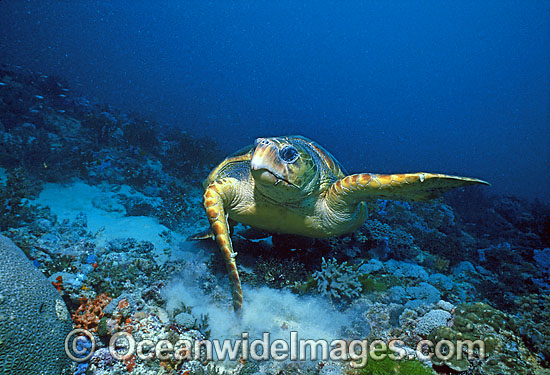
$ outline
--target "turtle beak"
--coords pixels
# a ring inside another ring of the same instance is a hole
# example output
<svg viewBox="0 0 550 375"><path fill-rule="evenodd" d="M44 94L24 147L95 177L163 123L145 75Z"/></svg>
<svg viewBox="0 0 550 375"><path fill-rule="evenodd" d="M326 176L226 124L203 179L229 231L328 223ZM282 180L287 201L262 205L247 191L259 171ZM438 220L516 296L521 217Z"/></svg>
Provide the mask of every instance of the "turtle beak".
<svg viewBox="0 0 550 375"><path fill-rule="evenodd" d="M251 167L252 171L258 171L264 169L270 170L273 169L274 164L277 163L278 155L278 150L275 144L268 140L263 138L258 138L255 142L255 150L251 160Z"/></svg>
<svg viewBox="0 0 550 375"><path fill-rule="evenodd" d="M250 165L252 174L255 180L268 184L275 185L282 181L290 185L292 185L285 176L287 175L286 165L280 161L278 148L274 142L264 138L258 138L255 142L256 147Z"/></svg>
<svg viewBox="0 0 550 375"><path fill-rule="evenodd" d="M280 171L277 170L276 165L278 161L278 149L272 142L266 139L260 138L255 141L256 148L251 160L251 169L254 176L262 177L261 180L267 180L264 182L269 182L274 183L277 176L280 175ZM271 176L267 175L271 174Z"/></svg>

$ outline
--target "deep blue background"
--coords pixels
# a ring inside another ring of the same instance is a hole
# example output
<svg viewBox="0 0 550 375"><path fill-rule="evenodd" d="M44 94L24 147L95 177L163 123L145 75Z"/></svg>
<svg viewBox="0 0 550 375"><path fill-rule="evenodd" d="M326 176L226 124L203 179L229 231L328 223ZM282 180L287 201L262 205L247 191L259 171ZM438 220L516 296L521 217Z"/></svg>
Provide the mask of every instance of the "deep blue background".
<svg viewBox="0 0 550 375"><path fill-rule="evenodd" d="M492 191L507 192L550 200L550 1L282 1L148 1L4 0L0 2L0 61L66 77L75 91L124 109L145 112L196 134L206 133L219 139L228 153L260 136L301 133L323 144L352 172L397 172L421 170L462 174L486 179L493 183Z"/></svg>

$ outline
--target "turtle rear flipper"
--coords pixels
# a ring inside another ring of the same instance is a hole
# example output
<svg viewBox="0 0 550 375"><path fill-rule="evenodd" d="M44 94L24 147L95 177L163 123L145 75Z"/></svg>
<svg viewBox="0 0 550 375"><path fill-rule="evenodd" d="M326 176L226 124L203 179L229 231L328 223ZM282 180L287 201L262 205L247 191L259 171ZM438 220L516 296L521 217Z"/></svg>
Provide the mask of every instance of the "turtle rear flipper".
<svg viewBox="0 0 550 375"><path fill-rule="evenodd" d="M194 234L186 238L187 241L192 241L211 240L215 240L215 234L211 227L206 229L200 232ZM227 222L229 229L229 233L233 233L235 224L236 223L228 218Z"/></svg>
<svg viewBox="0 0 550 375"><path fill-rule="evenodd" d="M329 196L333 202L341 202L347 204L351 204L369 200L382 199L388 199L406 201L423 201L439 197L448 190L464 186L479 184L491 185L487 182L479 179L441 174L425 173L393 174L384 175L378 174L356 174L345 177L336 181L329 189Z"/></svg>
<svg viewBox="0 0 550 375"><path fill-rule="evenodd" d="M215 239L215 237L214 233L211 228L209 228L194 234L186 238L187 241L198 241L208 239Z"/></svg>

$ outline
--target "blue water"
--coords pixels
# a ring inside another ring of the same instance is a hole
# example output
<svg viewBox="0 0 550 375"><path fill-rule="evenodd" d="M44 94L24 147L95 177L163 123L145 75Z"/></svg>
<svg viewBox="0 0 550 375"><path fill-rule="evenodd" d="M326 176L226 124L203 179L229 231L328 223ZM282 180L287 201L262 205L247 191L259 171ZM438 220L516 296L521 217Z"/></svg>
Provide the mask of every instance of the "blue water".
<svg viewBox="0 0 550 375"><path fill-rule="evenodd" d="M458 2L402 1L235 1L40 1L0 1L0 62L63 77L74 91L128 111L143 112L195 134L207 134L218 139L227 154L261 136L302 133L328 148L350 171L373 172L434 171L480 177L493 183L492 191L550 199L550 1L462 1Z"/></svg>

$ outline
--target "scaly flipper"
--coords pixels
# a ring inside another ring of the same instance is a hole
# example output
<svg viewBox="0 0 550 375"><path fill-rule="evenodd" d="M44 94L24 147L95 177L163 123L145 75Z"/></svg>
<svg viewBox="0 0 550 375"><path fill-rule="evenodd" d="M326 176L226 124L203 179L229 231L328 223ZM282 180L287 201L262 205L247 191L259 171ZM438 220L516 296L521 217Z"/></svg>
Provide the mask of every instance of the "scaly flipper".
<svg viewBox="0 0 550 375"><path fill-rule="evenodd" d="M236 266L235 258L236 254L233 251L225 208L231 205L232 200L235 196L234 189L238 181L233 178L224 178L219 180L214 181L207 186L203 198L203 202L210 225L225 262L229 278L232 293L234 310L238 312L242 306L242 291L239 277Z"/></svg>
<svg viewBox="0 0 550 375"><path fill-rule="evenodd" d="M189 236L186 239L186 241L192 241L211 240L215 240L215 236L213 231L211 227L208 227L208 228L202 231ZM228 220L229 232L229 234L233 233L235 222L231 220Z"/></svg>
<svg viewBox="0 0 550 375"><path fill-rule="evenodd" d="M393 174L389 175L373 174L356 174L344 177L333 183L328 192L333 200L333 202L340 202L344 204L351 204L374 199L387 199L409 201L423 201L435 198L447 191L458 187L477 184L489 185L489 183L478 179L440 174L426 173L410 173L406 174Z"/></svg>
<svg viewBox="0 0 550 375"><path fill-rule="evenodd" d="M190 236L185 240L189 241L201 240L210 239L215 239L215 236L211 228L202 231L198 233L196 233Z"/></svg>

